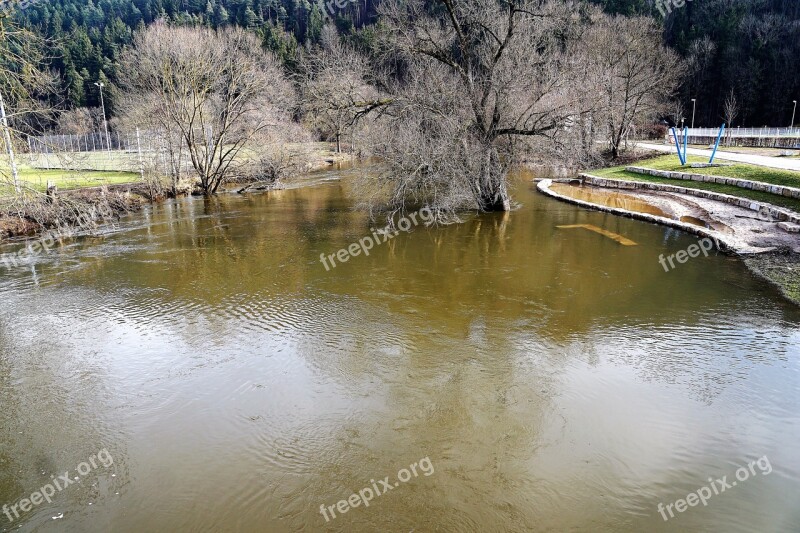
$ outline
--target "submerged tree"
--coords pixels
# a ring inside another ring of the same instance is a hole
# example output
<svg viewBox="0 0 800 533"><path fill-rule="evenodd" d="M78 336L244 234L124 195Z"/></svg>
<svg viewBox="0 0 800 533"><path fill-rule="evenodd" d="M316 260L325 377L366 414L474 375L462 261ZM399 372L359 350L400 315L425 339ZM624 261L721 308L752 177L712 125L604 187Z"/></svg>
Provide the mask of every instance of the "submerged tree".
<svg viewBox="0 0 800 533"><path fill-rule="evenodd" d="M386 83L394 97L383 113L374 149L389 165L380 182L391 209L412 201L426 201L449 211L460 209L509 210L511 206L506 177L521 137L556 140L584 110L580 109L581 66L572 61L570 52L579 37L579 13L565 3L536 0L437 0L432 11L424 0L389 0L381 5L388 57L384 60L395 67L395 77Z"/></svg>
<svg viewBox="0 0 800 533"><path fill-rule="evenodd" d="M277 126L287 118L287 111L293 104L293 89L286 79L278 62L270 55L263 52L257 38L241 29L227 28L216 31L204 28L175 27L158 22L135 36L133 47L123 53L122 64L128 65L123 78L128 114L142 120L149 116L152 127L160 128L172 154L187 153L205 194L214 194L226 179L250 165L264 143L269 129Z"/></svg>

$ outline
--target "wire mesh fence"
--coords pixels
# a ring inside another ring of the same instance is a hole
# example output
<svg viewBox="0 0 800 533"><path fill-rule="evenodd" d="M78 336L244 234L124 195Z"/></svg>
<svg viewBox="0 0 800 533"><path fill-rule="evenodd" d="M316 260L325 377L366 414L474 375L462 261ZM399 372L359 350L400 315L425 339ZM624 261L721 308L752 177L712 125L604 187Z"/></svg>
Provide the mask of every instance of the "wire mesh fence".
<svg viewBox="0 0 800 533"><path fill-rule="evenodd" d="M131 172L143 174L149 172L164 176L168 176L191 171L191 162L187 153L173 154L169 147L177 144L170 144L164 132L143 131L137 130L133 132L95 132L83 134L33 136L27 137L27 151L20 154L20 160L32 169L51 170L123 172Z"/></svg>

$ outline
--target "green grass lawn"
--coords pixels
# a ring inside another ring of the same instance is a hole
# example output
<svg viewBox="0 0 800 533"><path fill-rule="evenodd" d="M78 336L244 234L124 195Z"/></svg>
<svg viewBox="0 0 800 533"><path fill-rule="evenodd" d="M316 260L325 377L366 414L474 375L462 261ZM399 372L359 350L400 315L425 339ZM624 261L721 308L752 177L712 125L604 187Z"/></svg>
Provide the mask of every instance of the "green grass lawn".
<svg viewBox="0 0 800 533"><path fill-rule="evenodd" d="M64 152L56 154L21 154L18 158L18 164L27 165L31 168L48 169L96 170L135 171L139 169L139 163L138 154L125 151L97 151L93 152Z"/></svg>
<svg viewBox="0 0 800 533"><path fill-rule="evenodd" d="M30 187L40 191L45 191L49 180L61 190L68 190L77 188L130 183L138 181L141 177L138 173L119 171L75 171L55 169L49 170L37 169L26 166L19 166L19 179ZM10 185L11 181L10 172L0 168L3 182Z"/></svg>
<svg viewBox="0 0 800 533"><path fill-rule="evenodd" d="M791 171L773 169L743 164L737 164L727 167L703 168L695 169L681 166L675 155L669 155L641 161L625 166L635 166L660 170L677 171L700 174L730 177L786 186L800 187L800 173ZM767 192L754 191L733 186L720 184L671 179L639 174L626 171L624 166L620 166L590 171L589 174L605 178L666 184L721 193L773 204L800 212L800 200L772 194ZM688 162L708 162L705 158L689 156Z"/></svg>
<svg viewBox="0 0 800 533"><path fill-rule="evenodd" d="M774 169L746 164L735 163L730 166L705 168L692 168L688 165L683 167L678 160L677 155L667 155L637 162L626 166L635 166L667 171L678 171L688 173L728 177L761 182L777 185L800 188L800 172L786 170ZM707 163L708 159L701 156L690 156L688 158L688 163ZM624 167L612 167L598 172L612 172L622 170L624 171Z"/></svg>

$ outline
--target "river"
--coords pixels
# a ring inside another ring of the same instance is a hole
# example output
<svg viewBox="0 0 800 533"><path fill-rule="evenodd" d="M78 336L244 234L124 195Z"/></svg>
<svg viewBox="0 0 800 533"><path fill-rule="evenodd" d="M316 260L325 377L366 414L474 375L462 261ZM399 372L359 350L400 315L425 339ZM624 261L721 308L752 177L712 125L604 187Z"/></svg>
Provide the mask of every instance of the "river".
<svg viewBox="0 0 800 533"><path fill-rule="evenodd" d="M348 170L313 174L311 186L257 195L178 199L123 218L116 226L66 243L9 271L0 266L0 505L18 506L0 517L0 531L74 532L207 531L459 531L798 531L800 516L800 312L737 260L712 251L665 271L658 259L697 243L697 238L671 229L578 208L537 194L527 175L515 185L516 212L466 216L462 224L430 228L419 225L328 271L319 260L373 233L363 213L353 209L347 193ZM66 472L72 482L38 504L18 505ZM673 503L705 488L711 496L681 511ZM747 478L731 485L743 464ZM715 480L725 477L729 488L721 492ZM2 246L3 254L21 249L15 244ZM362 491L349 505L336 505Z"/></svg>

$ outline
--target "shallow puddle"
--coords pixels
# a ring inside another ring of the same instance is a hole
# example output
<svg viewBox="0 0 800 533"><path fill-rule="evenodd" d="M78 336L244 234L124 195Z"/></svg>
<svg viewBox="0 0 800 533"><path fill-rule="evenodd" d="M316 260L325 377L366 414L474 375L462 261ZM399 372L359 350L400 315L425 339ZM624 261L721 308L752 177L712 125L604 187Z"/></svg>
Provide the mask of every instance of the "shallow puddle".
<svg viewBox="0 0 800 533"><path fill-rule="evenodd" d="M560 183L553 183L550 188L555 192L575 199L613 208L617 208L669 218L672 218L661 209L643 200L632 195L611 190Z"/></svg>

